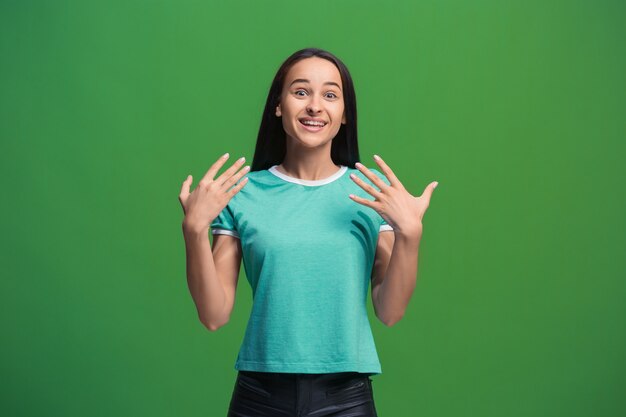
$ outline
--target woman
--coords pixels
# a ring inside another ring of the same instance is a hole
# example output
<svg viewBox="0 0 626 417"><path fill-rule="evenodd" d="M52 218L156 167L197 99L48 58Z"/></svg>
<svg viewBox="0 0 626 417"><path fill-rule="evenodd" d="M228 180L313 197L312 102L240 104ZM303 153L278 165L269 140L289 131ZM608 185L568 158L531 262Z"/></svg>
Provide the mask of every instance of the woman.
<svg viewBox="0 0 626 417"><path fill-rule="evenodd" d="M228 158L228 153L217 160L190 194L191 175L183 184L179 198L185 213L183 228L187 251L188 284L202 323L213 332L228 322L233 309L241 259L253 293L253 307L235 366L238 373L229 408L229 416L376 416L370 376L382 373L366 310L366 299L370 282L375 315L389 327L402 317L416 284L418 248L422 233L422 220L437 182L431 183L420 197L411 196L383 160L374 156L382 173L358 163L356 100L352 80L346 66L332 54L314 47L295 52L280 66L269 91L250 172L242 157L215 179L216 174ZM210 248L207 237L210 226L214 242Z"/></svg>

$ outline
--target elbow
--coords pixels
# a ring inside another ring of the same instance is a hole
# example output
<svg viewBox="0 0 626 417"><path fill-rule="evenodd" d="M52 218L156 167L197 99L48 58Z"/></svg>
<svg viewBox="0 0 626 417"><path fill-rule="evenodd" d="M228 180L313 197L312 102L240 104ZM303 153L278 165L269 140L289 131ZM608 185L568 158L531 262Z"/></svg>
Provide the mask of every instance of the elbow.
<svg viewBox="0 0 626 417"><path fill-rule="evenodd" d="M213 332L217 331L220 328L227 324L228 320L224 321L213 321L205 319L201 318L200 316L200 321L204 326L206 328L210 331Z"/></svg>
<svg viewBox="0 0 626 417"><path fill-rule="evenodd" d="M208 323L210 324L204 324L204 325L209 331L214 332L218 330L221 326L217 325L215 325Z"/></svg>
<svg viewBox="0 0 626 417"><path fill-rule="evenodd" d="M401 320L404 314L402 312L402 314L394 316L395 317L379 317L382 323L386 325L387 327L391 327Z"/></svg>

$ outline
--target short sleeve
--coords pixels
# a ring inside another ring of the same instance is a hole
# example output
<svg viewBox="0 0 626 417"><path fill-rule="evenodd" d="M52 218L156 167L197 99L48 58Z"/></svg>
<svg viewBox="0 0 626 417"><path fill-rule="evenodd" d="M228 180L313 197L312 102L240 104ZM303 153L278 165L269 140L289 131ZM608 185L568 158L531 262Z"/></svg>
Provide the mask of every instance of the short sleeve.
<svg viewBox="0 0 626 417"><path fill-rule="evenodd" d="M240 238L239 234L235 227L234 222L234 217L230 207L227 205L217 217L213 221L211 224L211 232L213 235L218 234L224 234L232 236L238 238Z"/></svg>
<svg viewBox="0 0 626 417"><path fill-rule="evenodd" d="M386 222L382 216L378 216L380 217L381 224L380 222L379 232L388 231L393 231L393 228ZM390 185L389 181L384 174L375 169L369 169L373 172L388 185Z"/></svg>

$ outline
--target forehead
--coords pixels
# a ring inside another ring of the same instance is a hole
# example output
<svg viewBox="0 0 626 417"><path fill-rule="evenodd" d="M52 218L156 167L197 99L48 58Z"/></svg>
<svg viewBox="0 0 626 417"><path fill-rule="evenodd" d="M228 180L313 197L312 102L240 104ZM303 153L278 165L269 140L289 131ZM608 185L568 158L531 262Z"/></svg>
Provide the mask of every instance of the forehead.
<svg viewBox="0 0 626 417"><path fill-rule="evenodd" d="M340 73L336 66L331 62L325 59L317 57L310 57L299 61L291 67L286 76L285 85L287 86L295 79L308 79L313 84L322 84L328 81L335 82L341 86L342 85Z"/></svg>

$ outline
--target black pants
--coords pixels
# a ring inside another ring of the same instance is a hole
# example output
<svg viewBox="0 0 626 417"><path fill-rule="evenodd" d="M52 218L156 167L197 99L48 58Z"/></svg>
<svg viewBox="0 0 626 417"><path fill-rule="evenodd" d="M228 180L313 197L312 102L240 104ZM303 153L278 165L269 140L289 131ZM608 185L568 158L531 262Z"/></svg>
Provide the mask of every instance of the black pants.
<svg viewBox="0 0 626 417"><path fill-rule="evenodd" d="M316 374L261 372L239 370L228 412L228 417L321 417L325 416L342 417L377 417L374 401L370 374L347 372Z"/></svg>

